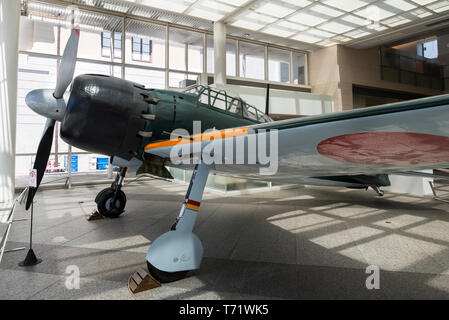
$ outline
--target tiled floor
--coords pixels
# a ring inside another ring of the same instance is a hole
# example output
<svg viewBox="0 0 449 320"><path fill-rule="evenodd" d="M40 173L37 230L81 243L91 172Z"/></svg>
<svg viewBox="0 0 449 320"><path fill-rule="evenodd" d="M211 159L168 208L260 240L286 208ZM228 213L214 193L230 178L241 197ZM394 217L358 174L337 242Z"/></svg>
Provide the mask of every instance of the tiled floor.
<svg viewBox="0 0 449 320"><path fill-rule="evenodd" d="M136 299L348 299L414 299L449 299L449 205L432 199L386 193L385 198L379 198L371 191L310 187L254 194L231 198L210 194L205 194L195 232L202 240L205 252L201 269L190 273L188 278L136 295ZM145 255L149 245L158 236L168 230L178 213L187 186L160 181L132 183L124 189L128 198L127 211L120 219L87 222L83 216L79 202L87 212L93 210L95 194L106 186L78 187L72 190L47 190L39 192L35 206L34 251L44 262L31 268L18 267L17 263L24 258L26 252L6 253L0 266L0 299L133 299L126 286L128 277L139 267L145 267ZM15 222L7 247L25 246L28 239L28 222ZM380 267L380 290L367 290L365 283L368 275L365 270L370 264ZM69 290L65 284L70 278L70 265L80 269L80 289ZM20 208L16 213L16 219L29 216Z"/></svg>

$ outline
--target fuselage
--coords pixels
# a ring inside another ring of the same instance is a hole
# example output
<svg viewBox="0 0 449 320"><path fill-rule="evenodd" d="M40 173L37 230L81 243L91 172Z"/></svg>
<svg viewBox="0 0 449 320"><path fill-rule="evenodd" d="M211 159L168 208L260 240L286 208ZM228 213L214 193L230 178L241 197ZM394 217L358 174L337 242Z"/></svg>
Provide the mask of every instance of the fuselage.
<svg viewBox="0 0 449 320"><path fill-rule="evenodd" d="M141 85L117 78L95 75L81 75L74 80L70 97L61 127L61 136L63 140L75 147L94 153L104 154L113 157L119 157L128 161L133 159L143 160L147 145L170 140L172 131L183 128L189 136L195 133L194 125L200 123L202 132L208 129L248 128L269 125L270 119L238 98L231 97L224 93L206 86L198 93L181 92L169 90L148 89ZM291 182L303 183L304 178L309 177L320 176L319 172L304 173L303 168L309 164L303 162L311 156L308 151L315 137L308 137L295 129L286 131L288 139L281 138L279 146L282 157L279 161L279 173L276 178ZM378 176L338 177L330 171L325 174L325 178L315 182L326 185L343 185L353 187L371 185L389 185L388 179ZM226 174L259 179L267 179L258 175L258 166L234 165L217 165L216 169ZM297 148L288 148L292 142L296 144ZM169 162L169 158L165 156L161 160ZM221 98L224 104L219 104Z"/></svg>

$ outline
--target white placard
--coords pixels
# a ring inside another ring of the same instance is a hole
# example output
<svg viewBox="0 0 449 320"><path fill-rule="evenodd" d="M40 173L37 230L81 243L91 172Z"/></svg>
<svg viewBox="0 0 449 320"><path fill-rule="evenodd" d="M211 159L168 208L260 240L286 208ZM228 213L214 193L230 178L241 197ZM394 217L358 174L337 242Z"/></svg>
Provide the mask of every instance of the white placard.
<svg viewBox="0 0 449 320"><path fill-rule="evenodd" d="M35 169L31 169L29 175L29 186L32 187L37 188L37 170Z"/></svg>

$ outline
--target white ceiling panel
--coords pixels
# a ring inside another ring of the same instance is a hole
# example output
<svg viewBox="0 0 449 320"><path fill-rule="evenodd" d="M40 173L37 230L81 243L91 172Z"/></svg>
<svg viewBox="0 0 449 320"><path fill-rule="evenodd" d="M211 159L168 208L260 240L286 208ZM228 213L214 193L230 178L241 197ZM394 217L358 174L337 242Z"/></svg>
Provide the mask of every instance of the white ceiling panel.
<svg viewBox="0 0 449 320"><path fill-rule="evenodd" d="M359 47L363 42L370 43L369 39L388 39L382 35L404 34L407 30L420 25L424 28L428 25L449 18L449 0L59 0L68 4L93 6L123 14L137 15L155 20L159 20L201 29L212 30L214 21L222 21L226 23L233 34L243 33L252 39L266 42L281 43L298 48L315 48L324 47L334 44L342 44ZM46 2L48 0L28 0L32 3Z"/></svg>

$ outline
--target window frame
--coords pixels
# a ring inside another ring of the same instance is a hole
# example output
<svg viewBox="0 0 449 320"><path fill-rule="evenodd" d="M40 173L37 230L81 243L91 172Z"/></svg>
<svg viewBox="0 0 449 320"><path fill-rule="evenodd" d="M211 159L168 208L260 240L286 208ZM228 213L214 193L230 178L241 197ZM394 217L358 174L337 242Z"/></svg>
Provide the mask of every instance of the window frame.
<svg viewBox="0 0 449 320"><path fill-rule="evenodd" d="M121 59L122 57L122 38L121 33L118 33L110 31L102 31L101 34L101 56L106 58ZM109 46L104 45L105 39L109 39ZM103 51L106 49L109 49L109 54L107 54ZM109 38L104 37L107 33L109 36Z"/></svg>
<svg viewBox="0 0 449 320"><path fill-rule="evenodd" d="M102 31L101 34L101 56L104 57L110 58L112 54L112 34L114 33L107 31ZM107 34L109 34L109 46L107 46L105 45L105 41L106 37L104 36ZM107 54L105 53L105 49L109 49L109 54Z"/></svg>
<svg viewBox="0 0 449 320"><path fill-rule="evenodd" d="M133 37L135 36L131 37L131 59L132 61L145 62L152 63L152 40L150 39L146 39L139 37ZM148 44L148 52L144 52L143 49L146 44ZM148 54L148 59L145 59L143 55ZM135 44L138 44L138 50L135 50ZM135 53L141 57L137 58L135 57ZM135 42L135 38L136 39L140 40L137 42Z"/></svg>

